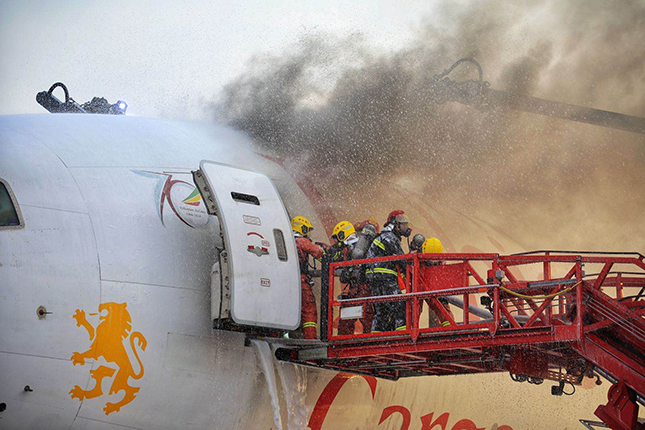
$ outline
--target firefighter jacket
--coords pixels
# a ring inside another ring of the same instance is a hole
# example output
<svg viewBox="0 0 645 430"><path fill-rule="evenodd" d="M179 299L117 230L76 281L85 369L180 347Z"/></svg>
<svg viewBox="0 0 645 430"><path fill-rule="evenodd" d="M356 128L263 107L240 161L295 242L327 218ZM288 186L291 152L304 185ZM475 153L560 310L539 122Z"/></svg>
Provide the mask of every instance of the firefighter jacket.
<svg viewBox="0 0 645 430"><path fill-rule="evenodd" d="M311 277L310 272L309 255L317 259L321 259L324 253L323 248L313 243L309 238L300 236L297 233L295 239L299 258L300 272L302 276Z"/></svg>
<svg viewBox="0 0 645 430"><path fill-rule="evenodd" d="M401 244L401 240L399 236L392 231L393 226L388 224L383 230L373 241L368 250L365 258L369 259L404 254ZM377 280L380 279L389 279L396 278L399 272L405 275L405 261L391 261L372 263L366 264L366 274L369 278Z"/></svg>
<svg viewBox="0 0 645 430"><path fill-rule="evenodd" d="M354 247L353 245L347 245L342 242L339 242L330 247L329 253L331 256L330 262L348 261L352 259L352 251ZM345 267L336 269L335 275L340 277L341 284L356 284L360 279L360 274L357 266L345 266Z"/></svg>
<svg viewBox="0 0 645 430"><path fill-rule="evenodd" d="M332 262L347 261L349 253L349 248L342 242L337 242L330 247L328 252L331 256L330 261Z"/></svg>

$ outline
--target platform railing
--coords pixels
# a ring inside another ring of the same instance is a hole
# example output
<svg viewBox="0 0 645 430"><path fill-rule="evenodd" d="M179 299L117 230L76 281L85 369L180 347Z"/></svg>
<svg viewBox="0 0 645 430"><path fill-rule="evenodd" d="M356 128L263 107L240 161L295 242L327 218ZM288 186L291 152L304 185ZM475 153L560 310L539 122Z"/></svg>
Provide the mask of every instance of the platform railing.
<svg viewBox="0 0 645 430"><path fill-rule="evenodd" d="M637 415L636 402L645 397L645 260L641 253L614 253L538 251L511 255L487 254L412 254L347 262L325 263L322 274L322 337L329 342L314 352L319 355L305 354L301 362L319 367L395 380L404 377L501 372L509 372L514 381L538 384L548 379L558 382L551 392L560 396L565 383L580 385L584 377L603 376L614 384L609 391L607 404L598 407L595 414L614 428L633 428ZM402 301L406 307L406 328L402 331L338 335L333 323L342 307L384 303ZM401 262L400 286L404 294L355 298L340 298L341 286L335 272L358 265L367 270L368 264L386 261ZM423 326L421 319L421 306L429 306L445 324ZM438 300L442 298L451 304L446 309Z"/></svg>
<svg viewBox="0 0 645 430"><path fill-rule="evenodd" d="M581 340L584 334L582 316L584 312L584 288L601 290L606 282L607 287L616 288L616 295L621 294L623 285L640 285L645 274L645 265L642 254L576 254L557 251L541 251L537 253L505 256L487 253L451 254L410 254L372 259L329 263L323 269L323 339L341 342L379 340L386 338L403 338L416 342L420 336L469 334L485 332L492 336L507 333L523 336L538 334L546 340ZM406 291L401 294L340 299L339 283L334 273L356 265L368 269L370 262L403 261L406 269L400 276L399 284ZM341 307L383 303L394 301L404 302L406 306L406 329L399 331L339 335L334 328L334 318L339 317ZM517 277L515 267L542 264L542 279L530 281ZM423 304L444 322L443 326L425 326L420 322ZM603 266L596 277L584 276L585 264L599 264ZM611 272L614 265L630 265L644 272ZM440 303L439 298L448 299L451 304L448 309ZM558 265L558 271L565 275L554 276L554 265ZM484 307L475 301L484 296ZM477 271L474 265L485 266Z"/></svg>

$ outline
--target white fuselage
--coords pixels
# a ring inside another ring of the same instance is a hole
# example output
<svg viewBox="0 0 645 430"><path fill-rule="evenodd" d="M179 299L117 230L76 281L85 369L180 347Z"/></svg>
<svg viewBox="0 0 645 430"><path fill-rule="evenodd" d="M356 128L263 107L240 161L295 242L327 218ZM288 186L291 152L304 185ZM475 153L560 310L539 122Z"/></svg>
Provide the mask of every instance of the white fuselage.
<svg viewBox="0 0 645 430"><path fill-rule="evenodd" d="M290 214L308 216L315 225L322 225L315 206L285 169L257 151L244 135L219 126L151 119L92 115L26 115L0 118L0 177L12 190L24 223L22 228L0 229L0 402L7 406L0 414L0 429L102 429L125 428L184 429L270 428L275 424L270 397L253 347L244 347L244 334L212 330L210 300L211 272L218 246L222 245L217 218L207 215L190 175L206 159L265 173L274 181ZM512 402L521 391L496 378L492 382L479 376L390 382L380 380L373 394L361 377L347 383L326 416L325 428L377 428L384 407L399 405L412 412L412 428L419 428L422 414L451 412L449 425L468 417L481 427L525 422ZM137 388L134 399L106 414L106 405L124 398L123 383L114 376L102 378L101 394L80 399L73 396L73 388L91 392L98 373L107 369L126 372L126 385ZM335 373L309 369L306 412L310 415L322 391ZM131 326L107 317L98 307L104 303L126 304ZM104 333L117 333L122 328L125 353ZM131 349L128 336L137 332L146 340L145 351L138 343ZM566 411L545 414L545 424L561 422ZM72 354L88 352L84 364L73 365ZM401 421L392 417L378 428L399 428ZM91 357L92 336L105 354ZM79 322L82 311L97 335ZM535 398L550 401L546 387ZM599 393L587 403L592 405L605 394ZM38 316L41 305L48 313ZM490 403L481 404L484 395Z"/></svg>
<svg viewBox="0 0 645 430"><path fill-rule="evenodd" d="M254 153L250 143L239 134L222 128L135 118L97 116L35 115L2 118L0 133L0 177L12 188L24 221L24 228L0 231L0 398L8 407L0 416L1 428L90 428L85 420L105 421L140 428L232 428L243 423L272 423L270 407L254 407L268 402L253 349L244 347L242 334L212 331L210 317L210 270L215 260L215 246L222 245L216 218L207 216L202 206L182 202L195 190L190 171L198 168L200 160L211 159L268 173L301 207L313 212L303 195L279 166ZM108 395L109 380L104 380L103 396L79 402L67 393L76 385L87 388L93 361L73 367L70 357L89 348L88 334L73 317L77 309L86 311L89 323L98 326L98 304L109 302L126 303L133 330L144 334L148 344L145 352L138 351L146 372L141 380L129 383L141 388L133 402L107 417L103 409L107 401L123 398L123 393ZM44 306L49 314L39 319L37 307ZM27 384L34 392L22 391Z"/></svg>

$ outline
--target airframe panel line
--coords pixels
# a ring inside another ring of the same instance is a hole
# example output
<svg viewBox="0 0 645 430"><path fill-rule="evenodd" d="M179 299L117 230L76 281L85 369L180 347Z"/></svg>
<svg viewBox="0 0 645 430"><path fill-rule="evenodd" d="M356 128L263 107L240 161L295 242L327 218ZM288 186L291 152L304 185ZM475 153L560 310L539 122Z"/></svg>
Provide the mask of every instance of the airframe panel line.
<svg viewBox="0 0 645 430"><path fill-rule="evenodd" d="M175 286L155 284L149 283L135 282L120 280L101 279L102 282L109 282L114 283L129 284L146 286L166 288L180 289L183 290L196 291L203 292L207 290L202 289Z"/></svg>
<svg viewBox="0 0 645 430"><path fill-rule="evenodd" d="M100 281L102 276L101 260L100 255L99 248L99 244L97 238L96 229L94 225L94 221L91 215L89 210L90 206L77 179L75 175L70 171L69 173L73 180L73 181L76 186L86 208L90 224L90 228L96 254L98 273L99 303L103 302L102 286ZM89 385L89 378L88 383Z"/></svg>
<svg viewBox="0 0 645 430"><path fill-rule="evenodd" d="M14 352L4 351L0 351L0 354L9 354L14 355L31 357L49 359L57 360L62 361L71 361L70 359L60 358L34 354L30 354ZM88 363L93 363L93 361L89 360L85 361Z"/></svg>
<svg viewBox="0 0 645 430"><path fill-rule="evenodd" d="M96 363L93 360L91 363L90 371L88 374L88 378L85 387L84 391L87 392L89 387L89 385L92 381L92 370L94 370L94 367ZM83 397L79 403L78 408L70 426L70 430L72 429L77 418L84 403L85 399L85 397Z"/></svg>
<svg viewBox="0 0 645 430"><path fill-rule="evenodd" d="M109 425L110 426L118 427L127 429L140 430L144 430L143 428L128 426L107 421L104 421L96 419L81 416L77 416L76 418L100 423ZM73 424L70 429L73 428Z"/></svg>
<svg viewBox="0 0 645 430"><path fill-rule="evenodd" d="M20 204L21 207L29 207L41 209L57 211L85 215L89 215L89 212L83 212L64 209L42 206L30 204Z"/></svg>

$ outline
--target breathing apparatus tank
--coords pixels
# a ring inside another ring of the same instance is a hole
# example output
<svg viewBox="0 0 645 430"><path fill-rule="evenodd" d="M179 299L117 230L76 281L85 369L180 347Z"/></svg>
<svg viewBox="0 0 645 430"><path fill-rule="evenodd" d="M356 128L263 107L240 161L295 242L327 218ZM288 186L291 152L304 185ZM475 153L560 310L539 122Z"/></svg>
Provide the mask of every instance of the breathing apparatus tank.
<svg viewBox="0 0 645 430"><path fill-rule="evenodd" d="M364 259L371 244L374 239L377 235L376 228L370 224L366 224L363 228L358 234L358 240L352 251L352 259L355 260Z"/></svg>

